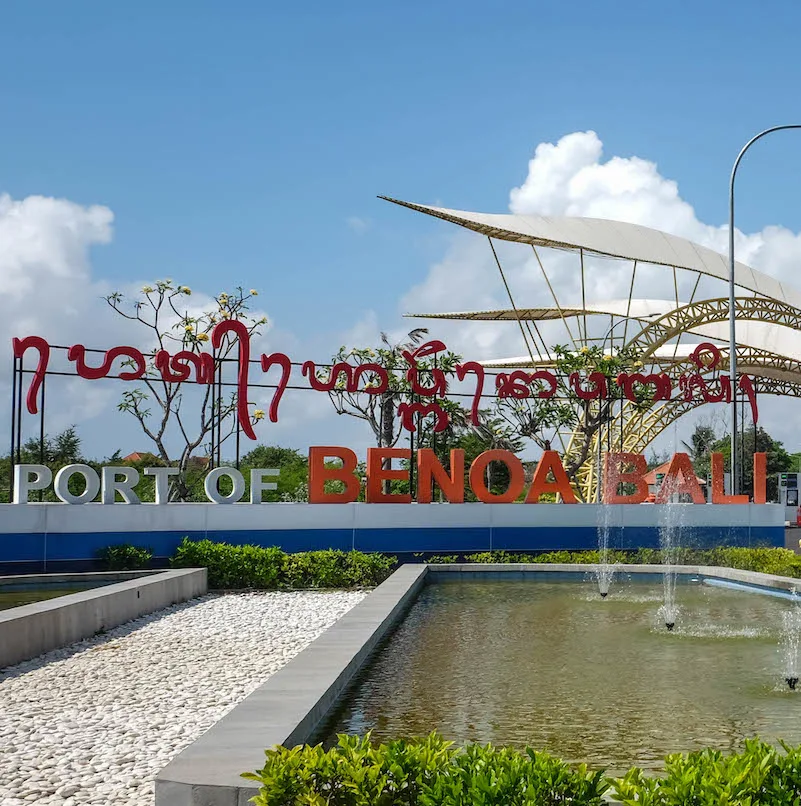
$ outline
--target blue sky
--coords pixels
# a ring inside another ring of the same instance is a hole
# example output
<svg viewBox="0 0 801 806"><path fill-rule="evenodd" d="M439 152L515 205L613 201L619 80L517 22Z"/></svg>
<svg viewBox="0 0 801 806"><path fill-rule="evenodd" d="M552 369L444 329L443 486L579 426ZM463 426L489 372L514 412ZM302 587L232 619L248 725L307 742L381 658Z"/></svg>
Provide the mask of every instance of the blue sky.
<svg viewBox="0 0 801 806"><path fill-rule="evenodd" d="M93 273L114 283L163 276L211 291L233 283L258 287L277 325L311 330L324 342L372 308L381 324L394 325L402 295L425 277L447 249L452 228L377 200L378 193L465 209L500 212L508 210L510 188L522 183L535 146L577 131L596 130L607 155L638 156L657 163L661 176L675 180L702 222L725 223L728 174L738 149L754 132L775 123L801 121L797 46L801 7L797 2L575 2L568 4L506 1L370 3L160 2L115 3L6 0L0 8L0 190L18 199L37 194L108 206L115 215L113 242L92 251ZM751 232L773 223L801 231L801 133L782 133L752 150L739 178L738 226Z"/></svg>

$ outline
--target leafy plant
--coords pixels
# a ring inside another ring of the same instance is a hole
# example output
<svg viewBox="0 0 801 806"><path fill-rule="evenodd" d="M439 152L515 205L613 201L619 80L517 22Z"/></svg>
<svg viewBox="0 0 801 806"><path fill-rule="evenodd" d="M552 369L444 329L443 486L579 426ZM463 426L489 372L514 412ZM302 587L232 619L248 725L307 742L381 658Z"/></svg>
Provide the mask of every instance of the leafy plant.
<svg viewBox="0 0 801 806"><path fill-rule="evenodd" d="M729 567L788 577L801 578L801 558L791 550L771 547L733 547L722 546L709 549L679 548L675 551L677 564ZM599 554L596 550L580 551L563 550L538 554L510 553L503 550L496 550L465 555L465 561L471 563L531 563L590 564L599 562ZM662 558L660 549L640 549L631 551L610 550L609 559L612 563L638 564L661 564ZM433 563L449 561L441 557L432 557L428 562Z"/></svg>
<svg viewBox="0 0 801 806"><path fill-rule="evenodd" d="M601 772L589 773L584 765L574 768L546 754L528 750L522 754L511 749L474 745L458 750L435 733L423 739L371 745L369 734L364 738L340 735L336 746L326 752L320 745L267 749L265 765L261 770L242 776L260 784L260 793L251 801L258 806L288 806L296 804L323 806L551 806L561 804L580 806L599 806L609 785Z"/></svg>
<svg viewBox="0 0 801 806"><path fill-rule="evenodd" d="M148 568L154 552L149 548L136 547L130 544L119 544L107 547L99 551L98 555L107 571L116 571L138 570Z"/></svg>
<svg viewBox="0 0 801 806"><path fill-rule="evenodd" d="M250 545L236 546L207 540L193 541L185 537L171 561L172 567L207 567L209 587L213 589L228 589L335 588L373 587L384 581L390 574L396 562L395 557L351 551L326 550L288 554L276 547L262 547Z"/></svg>
<svg viewBox="0 0 801 806"><path fill-rule="evenodd" d="M614 784L614 797L627 806L705 806L709 804L724 806L796 806L801 800L801 749L782 745L784 753L757 739L746 740L743 752L725 756L721 752L708 749L688 754L668 755L664 774L657 778L648 778L638 769L634 768Z"/></svg>

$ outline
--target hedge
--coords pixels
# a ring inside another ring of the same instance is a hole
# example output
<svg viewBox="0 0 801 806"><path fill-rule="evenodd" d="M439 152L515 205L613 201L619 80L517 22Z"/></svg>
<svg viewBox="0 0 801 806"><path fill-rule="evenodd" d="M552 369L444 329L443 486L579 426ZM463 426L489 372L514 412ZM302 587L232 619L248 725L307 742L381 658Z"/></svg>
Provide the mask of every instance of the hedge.
<svg viewBox="0 0 801 806"><path fill-rule="evenodd" d="M267 749L264 768L242 776L259 784L260 792L252 801L257 806L298 806L302 804L325 806L506 806L602 806L605 792L626 806L796 806L801 800L801 747L777 749L757 739L746 740L743 751L726 756L710 749L667 757L664 774L650 778L634 767L621 779L607 778L602 771L590 771L586 765L572 766L543 752L472 744L458 749L435 733L423 739L371 745L369 737L339 736L337 745L326 752L321 746Z"/></svg>
<svg viewBox="0 0 801 806"><path fill-rule="evenodd" d="M172 567L206 567L208 571L208 584L211 589L242 589L345 588L373 587L384 581L391 573L396 563L396 557L351 551L326 550L289 554L276 547L265 548L252 545L231 545L212 541L207 539L196 541L184 538L171 561Z"/></svg>
<svg viewBox="0 0 801 806"><path fill-rule="evenodd" d="M675 553L677 564L729 567L772 574L780 576L801 578L801 557L789 549L768 547L749 548L724 546L708 549L678 548ZM464 561L474 563L559 563L564 564L597 563L601 560L598 550L584 551L559 551L537 554L510 553L503 551L482 552L464 556ZM632 564L661 564L662 552L658 549L640 549L635 551L609 551L608 562ZM439 555L429 558L428 563L451 563L459 561L460 555Z"/></svg>
<svg viewBox="0 0 801 806"><path fill-rule="evenodd" d="M251 545L233 545L206 540L194 541L185 537L171 561L172 567L207 567L209 574L209 587L213 589L288 589L373 587L383 582L397 565L397 557L356 551L324 550L289 554L276 547L265 548ZM677 550L676 557L679 564L731 567L789 577L801 578L801 558L789 550L781 548L718 547L706 550L683 548ZM428 563L451 563L461 561L473 563L599 563L599 551L560 551L537 554L508 553L502 550L464 555L437 555L427 559ZM609 561L613 563L660 564L662 559L660 550L641 549L629 552L609 551ZM119 551L130 563L134 559L125 552ZM111 549L128 549L124 546Z"/></svg>

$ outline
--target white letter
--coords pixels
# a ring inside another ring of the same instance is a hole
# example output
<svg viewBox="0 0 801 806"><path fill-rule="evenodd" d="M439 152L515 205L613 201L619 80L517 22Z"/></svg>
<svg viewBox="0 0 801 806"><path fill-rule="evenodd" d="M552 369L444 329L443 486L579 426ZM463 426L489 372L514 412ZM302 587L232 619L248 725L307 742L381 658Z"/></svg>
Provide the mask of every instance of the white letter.
<svg viewBox="0 0 801 806"><path fill-rule="evenodd" d="M156 467L152 468L144 468L144 474L147 476L155 476L155 486L154 503L159 504L166 504L169 500L169 493L168 476L179 475L179 468L171 467Z"/></svg>
<svg viewBox="0 0 801 806"><path fill-rule="evenodd" d="M241 499L245 491L245 482L241 472L233 468L219 467L210 471L207 475L204 482L204 486L207 497L214 503L221 504L230 504L235 503ZM227 476L232 480L233 489L230 495L224 496L219 493L218 486L218 481L221 476Z"/></svg>
<svg viewBox="0 0 801 806"><path fill-rule="evenodd" d="M47 466L35 464L19 464L14 467L13 503L28 504L28 491L45 489L52 482L52 473Z"/></svg>
<svg viewBox="0 0 801 806"><path fill-rule="evenodd" d="M103 504L115 504L115 493L119 492L126 504L139 504L140 500L133 489L138 483L140 478L138 471L134 468L126 466L108 466L101 469L101 500ZM117 475L124 477L118 482Z"/></svg>
<svg viewBox="0 0 801 806"><path fill-rule="evenodd" d="M90 502L96 497L100 489L100 480L98 474L90 466L83 464L73 464L61 468L56 474L54 486L56 496L64 503L79 504ZM85 489L83 493L75 495L70 492L68 487L70 478L77 474L83 475L85 482Z"/></svg>
<svg viewBox="0 0 801 806"><path fill-rule="evenodd" d="M277 469L252 469L250 473L250 504L262 504L262 491L269 490L277 490L277 484L272 482L264 482L262 477L269 476L279 476L281 470Z"/></svg>

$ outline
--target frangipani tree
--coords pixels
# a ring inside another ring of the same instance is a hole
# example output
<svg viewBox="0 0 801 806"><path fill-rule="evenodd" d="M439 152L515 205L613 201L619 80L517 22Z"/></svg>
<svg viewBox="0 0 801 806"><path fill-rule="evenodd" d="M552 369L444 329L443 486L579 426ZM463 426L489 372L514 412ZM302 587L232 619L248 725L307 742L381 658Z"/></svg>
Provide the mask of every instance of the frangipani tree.
<svg viewBox="0 0 801 806"><path fill-rule="evenodd" d="M429 331L423 327L411 330L401 341L393 343L385 333L381 333L381 345L375 348L350 348L342 347L332 359L332 364L344 362L356 367L366 364L376 364L387 370L388 384L387 390L379 394L346 391L344 378L328 393L337 413L352 416L367 422L373 433L377 447L392 447L397 444L403 431L401 420L397 415L398 404L411 399L412 389L406 375L409 365L403 355L404 351L411 351L422 342ZM444 372L446 376L452 376L461 357L451 352L443 352L434 358L420 359L417 364L421 380L428 380L427 376L434 367ZM456 411L457 406L438 398L438 402L448 411ZM367 385L376 381L368 376Z"/></svg>
<svg viewBox="0 0 801 806"><path fill-rule="evenodd" d="M132 416L155 449L154 453L167 465L180 469L170 488L170 500L188 500L190 493L188 478L191 457L201 446L207 450L214 429L215 444L220 445L236 433L236 392L224 396L214 384L190 385L200 393L187 396L187 384L165 380L155 365L154 356L149 356L147 373L135 387L124 391L117 409ZM193 293L188 286L175 284L169 278L144 287L133 298L116 291L105 298L107 303L117 314L139 325L154 353L160 350L199 353L209 346L212 328L219 322L232 319L242 322L251 336L257 335L267 322L266 317L254 317L249 312L251 300L258 295L254 288L247 292L239 286L233 293L221 293L206 304L192 308L187 302ZM217 368L237 349L236 338L226 332L214 355ZM250 417L254 423L264 417L264 412L256 408Z"/></svg>

